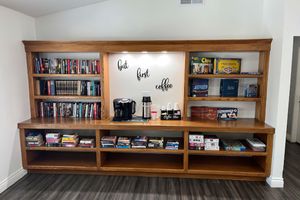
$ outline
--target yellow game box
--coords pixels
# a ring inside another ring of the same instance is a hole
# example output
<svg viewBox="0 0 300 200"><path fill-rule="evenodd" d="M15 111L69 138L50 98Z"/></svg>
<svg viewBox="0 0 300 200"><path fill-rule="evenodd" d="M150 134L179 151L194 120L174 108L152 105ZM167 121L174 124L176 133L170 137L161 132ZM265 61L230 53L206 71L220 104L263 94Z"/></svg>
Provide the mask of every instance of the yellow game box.
<svg viewBox="0 0 300 200"><path fill-rule="evenodd" d="M216 58L214 62L214 74L240 74L241 70L241 59L231 58Z"/></svg>

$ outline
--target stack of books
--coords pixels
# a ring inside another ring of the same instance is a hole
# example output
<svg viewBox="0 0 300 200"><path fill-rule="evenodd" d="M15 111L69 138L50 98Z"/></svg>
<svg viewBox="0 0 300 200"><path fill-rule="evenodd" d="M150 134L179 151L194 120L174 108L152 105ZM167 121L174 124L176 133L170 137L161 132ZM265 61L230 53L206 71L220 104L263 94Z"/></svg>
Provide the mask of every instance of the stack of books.
<svg viewBox="0 0 300 200"><path fill-rule="evenodd" d="M79 147L86 148L94 148L95 146L95 141L94 139L84 138L82 139L81 139L79 143Z"/></svg>
<svg viewBox="0 0 300 200"><path fill-rule="evenodd" d="M254 151L264 152L266 150L266 146L263 142L256 138L254 138L248 139L250 138L246 139L247 142L250 148Z"/></svg>
<svg viewBox="0 0 300 200"><path fill-rule="evenodd" d="M245 151L246 149L246 148L240 141L236 140L221 140L222 148L223 146L224 150L229 151Z"/></svg>
<svg viewBox="0 0 300 200"><path fill-rule="evenodd" d="M159 138L160 137L156 137L154 138L149 138L148 144L148 148L155 148L159 149L164 148L164 139L163 137Z"/></svg>
<svg viewBox="0 0 300 200"><path fill-rule="evenodd" d="M165 149L172 150L178 150L179 146L179 141L177 140L167 140Z"/></svg>
<svg viewBox="0 0 300 200"><path fill-rule="evenodd" d="M212 150L219 151L220 147L219 146L219 138L217 136L213 135L208 135L204 137L205 146L204 149L207 150Z"/></svg>
<svg viewBox="0 0 300 200"><path fill-rule="evenodd" d="M76 147L78 144L79 139L77 134L64 134L62 138L62 146L65 147Z"/></svg>
<svg viewBox="0 0 300 200"><path fill-rule="evenodd" d="M118 139L117 146L115 147L120 148L131 148L130 143L131 143L131 139L127 137L119 137Z"/></svg>
<svg viewBox="0 0 300 200"><path fill-rule="evenodd" d="M51 147L60 147L61 145L61 137L60 133L47 133L46 136L46 146Z"/></svg>
<svg viewBox="0 0 300 200"><path fill-rule="evenodd" d="M117 136L103 136L101 139L101 147L104 148L115 148L117 140Z"/></svg>
<svg viewBox="0 0 300 200"><path fill-rule="evenodd" d="M204 150L205 143L204 142L204 135L191 135L193 134L189 135L189 149L192 150Z"/></svg>
<svg viewBox="0 0 300 200"><path fill-rule="evenodd" d="M137 137L133 139L131 144L132 146L132 148L145 148L147 147L147 143L148 139L147 136L137 136Z"/></svg>
<svg viewBox="0 0 300 200"><path fill-rule="evenodd" d="M26 143L28 147L39 147L44 145L44 142L42 134L38 133L28 133L26 137Z"/></svg>

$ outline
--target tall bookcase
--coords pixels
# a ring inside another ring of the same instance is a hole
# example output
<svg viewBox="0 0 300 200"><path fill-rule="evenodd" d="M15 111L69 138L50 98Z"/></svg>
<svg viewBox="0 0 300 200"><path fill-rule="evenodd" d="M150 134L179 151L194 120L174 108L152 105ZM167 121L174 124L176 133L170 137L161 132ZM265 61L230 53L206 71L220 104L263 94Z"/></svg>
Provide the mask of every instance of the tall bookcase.
<svg viewBox="0 0 300 200"><path fill-rule="evenodd" d="M196 178L215 178L249 180L263 180L270 175L274 129L265 123L265 117L269 54L271 46L271 39L257 39L253 40L216 40L194 41L91 41L69 42L41 41L24 41L27 58L31 115L32 119L19 123L23 167L31 173L39 172L111 174L116 175L165 176ZM165 51L185 53L184 79L183 120L177 121L169 121L151 120L145 123L131 122L111 122L109 114L111 102L109 96L109 78L108 73L109 67L108 58L110 53L123 52L121 51L136 52L160 52ZM258 74L231 74L227 75L209 74L191 75L189 71L190 65L190 56L195 52L253 52L258 53ZM74 74L35 74L33 68L33 58L36 53L44 53L47 52L98 52L101 65L101 73L96 75ZM257 98L208 96L209 97L189 97L189 80L195 78L219 79L223 78L256 79L259 86L259 94ZM255 116L235 121L190 121L188 117L189 103L194 101L201 102L255 102ZM166 132L170 138L175 137L181 141L179 150L155 149L131 149L101 148L100 138L106 135L127 135L134 131L150 131L158 134L162 131ZM101 120L66 118L38 118L36 103L41 100L70 100L101 100ZM218 151L189 150L189 134L199 132L215 134L219 136L240 136L259 138L267 145L266 152L256 152L249 149L239 152L222 150ZM101 97L71 96L37 96L34 81L42 78L53 79L57 78L64 79L86 79L99 78L101 82ZM77 147L72 148L58 147L30 147L26 146L25 138L27 133L36 131L44 134L50 131L87 132L96 139L96 147L89 149Z"/></svg>

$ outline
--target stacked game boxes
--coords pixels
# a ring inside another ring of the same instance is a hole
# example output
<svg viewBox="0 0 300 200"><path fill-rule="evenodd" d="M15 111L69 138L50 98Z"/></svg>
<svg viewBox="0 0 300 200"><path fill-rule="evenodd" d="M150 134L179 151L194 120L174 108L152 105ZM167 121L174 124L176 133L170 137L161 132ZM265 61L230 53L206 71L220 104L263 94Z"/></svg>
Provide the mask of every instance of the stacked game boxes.
<svg viewBox="0 0 300 200"><path fill-rule="evenodd" d="M165 149L172 150L178 150L179 146L179 141L177 140L167 140Z"/></svg>
<svg viewBox="0 0 300 200"><path fill-rule="evenodd" d="M46 146L51 147L60 147L61 145L61 137L60 133L47 133L46 136Z"/></svg>
<svg viewBox="0 0 300 200"><path fill-rule="evenodd" d="M117 140L117 136L103 136L101 139L101 147L104 148L115 148Z"/></svg>
<svg viewBox="0 0 300 200"><path fill-rule="evenodd" d="M214 150L219 151L220 147L219 149L219 138L217 136L213 135L208 135L204 136L205 147L203 148L206 150Z"/></svg>
<svg viewBox="0 0 300 200"><path fill-rule="evenodd" d="M246 140L246 141L251 149L254 151L257 151L262 152L266 151L266 146L263 142L256 138L249 138L247 139Z"/></svg>
<svg viewBox="0 0 300 200"><path fill-rule="evenodd" d="M227 139L225 140L221 140L221 143L224 150L229 151L245 151L246 149L246 147L238 140L231 140Z"/></svg>
<svg viewBox="0 0 300 200"><path fill-rule="evenodd" d="M127 137L119 137L117 142L117 146L115 147L120 148L131 148L130 143L131 143L131 139Z"/></svg>
<svg viewBox="0 0 300 200"><path fill-rule="evenodd" d="M148 139L147 136L139 136L135 137L132 141L131 146L132 144L132 148L146 148L147 146Z"/></svg>
<svg viewBox="0 0 300 200"><path fill-rule="evenodd" d="M42 134L38 133L28 133L26 137L26 143L28 147L39 147L44 145L44 142Z"/></svg>
<svg viewBox="0 0 300 200"><path fill-rule="evenodd" d="M77 134L64 134L62 138L62 146L65 147L76 147L78 144L79 139Z"/></svg>
<svg viewBox="0 0 300 200"><path fill-rule="evenodd" d="M148 144L148 148L155 148L159 149L164 148L164 139L163 137L159 138L161 137L156 137L154 138L149 138Z"/></svg>
<svg viewBox="0 0 300 200"><path fill-rule="evenodd" d="M79 143L79 147L86 148L94 148L95 146L95 140L91 138L84 138L82 139L81 139Z"/></svg>
<svg viewBox="0 0 300 200"><path fill-rule="evenodd" d="M200 135L192 134L194 135L189 135L189 149L192 150L204 150L205 143L204 142L204 135Z"/></svg>

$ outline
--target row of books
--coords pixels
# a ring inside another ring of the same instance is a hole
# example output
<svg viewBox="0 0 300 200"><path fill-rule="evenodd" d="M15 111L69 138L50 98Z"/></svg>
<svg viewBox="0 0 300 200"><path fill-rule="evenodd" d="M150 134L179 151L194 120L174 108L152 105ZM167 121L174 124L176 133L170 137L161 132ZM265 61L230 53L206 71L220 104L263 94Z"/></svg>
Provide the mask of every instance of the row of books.
<svg viewBox="0 0 300 200"><path fill-rule="evenodd" d="M223 150L230 151L245 151L250 148L250 149L254 151L263 152L266 150L266 146L263 142L256 138L248 138L245 140L224 139L220 140L217 136L213 135L200 135L193 134L189 135L189 149L194 150L216 150L216 151L220 150L220 146ZM248 146L249 148L246 147Z"/></svg>
<svg viewBox="0 0 300 200"><path fill-rule="evenodd" d="M178 150L180 144L179 140L169 139L166 140L166 143L163 137L157 137L149 138L146 136L138 136L133 138L127 137L107 136L103 136L101 139L101 147L104 148L127 148L125 149L132 148L142 148L142 149L146 148L150 148L163 149L163 148L173 150Z"/></svg>
<svg viewBox="0 0 300 200"><path fill-rule="evenodd" d="M58 95L68 95L89 96L100 96L101 92L100 81L79 81L81 80L75 81L68 81L42 80L36 80L36 87L37 95L53 95L51 96Z"/></svg>
<svg viewBox="0 0 300 200"><path fill-rule="evenodd" d="M101 103L95 103L97 102L91 103L87 103L77 102L73 103L65 102L40 102L38 111L40 117L66 117L83 118L100 119L101 117Z"/></svg>
<svg viewBox="0 0 300 200"><path fill-rule="evenodd" d="M46 133L45 136L45 142L43 136L41 133L31 132L33 133L28 133L26 137L26 143L28 147L39 147L43 146L50 147L75 147L90 148L94 148L95 146L95 140L92 138L81 138L80 140L78 134L70 134L50 133Z"/></svg>
<svg viewBox="0 0 300 200"><path fill-rule="evenodd" d="M209 79L192 79L190 82L190 96L195 97L207 97L208 95L209 83ZM238 79L221 79L220 86L220 96L223 97L237 97L238 95L239 81ZM244 96L247 97L257 97L258 95L258 85L256 84L249 84L244 90Z"/></svg>
<svg viewBox="0 0 300 200"><path fill-rule="evenodd" d="M35 73L40 74L100 74L101 70L100 64L99 60L78 59L74 59L50 58L40 58L36 57L35 59L34 57L34 67Z"/></svg>

